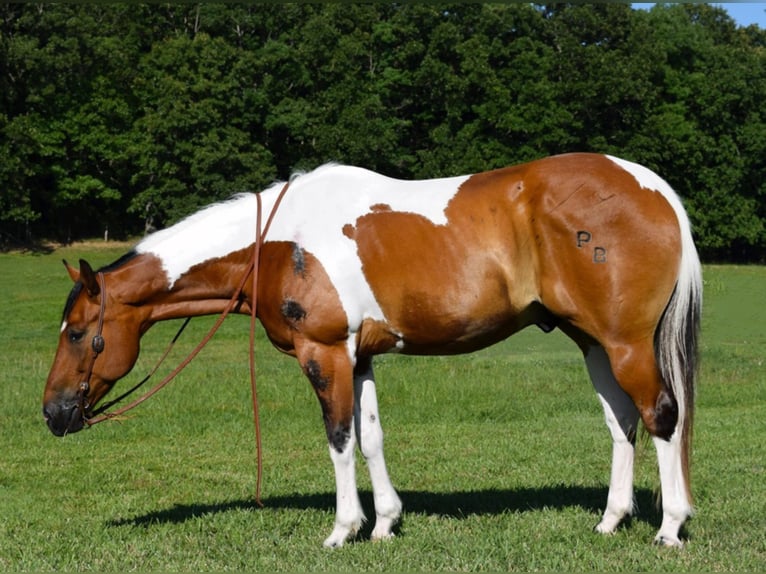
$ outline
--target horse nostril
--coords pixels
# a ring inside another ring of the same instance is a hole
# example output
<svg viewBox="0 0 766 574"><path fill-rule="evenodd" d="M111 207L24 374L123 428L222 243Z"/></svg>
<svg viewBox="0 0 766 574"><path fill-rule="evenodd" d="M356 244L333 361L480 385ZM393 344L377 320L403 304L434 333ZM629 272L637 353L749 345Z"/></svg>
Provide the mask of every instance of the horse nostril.
<svg viewBox="0 0 766 574"><path fill-rule="evenodd" d="M49 423L59 417L61 413L61 409L55 404L45 404L42 409L42 414L46 423Z"/></svg>

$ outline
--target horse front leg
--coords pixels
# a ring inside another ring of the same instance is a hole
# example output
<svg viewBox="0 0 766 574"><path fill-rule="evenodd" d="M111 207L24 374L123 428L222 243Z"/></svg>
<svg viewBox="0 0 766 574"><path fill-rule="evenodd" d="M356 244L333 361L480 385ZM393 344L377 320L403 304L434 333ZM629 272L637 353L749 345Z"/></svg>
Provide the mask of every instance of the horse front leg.
<svg viewBox="0 0 766 574"><path fill-rule="evenodd" d="M360 449L367 463L372 485L376 515L376 522L371 536L374 541L393 537L392 528L401 515L402 504L389 478L383 452L383 434L378 407L374 377L371 358L363 357L358 359L354 372L354 429Z"/></svg>
<svg viewBox="0 0 766 574"><path fill-rule="evenodd" d="M324 542L325 547L339 547L358 532L364 520L364 516L358 495L355 472L355 438L352 432L354 403L353 378L353 365L344 345L332 347L315 346L301 351L299 359L305 374L313 386L321 406L329 445L330 457L334 466L336 486L336 515L334 529Z"/></svg>

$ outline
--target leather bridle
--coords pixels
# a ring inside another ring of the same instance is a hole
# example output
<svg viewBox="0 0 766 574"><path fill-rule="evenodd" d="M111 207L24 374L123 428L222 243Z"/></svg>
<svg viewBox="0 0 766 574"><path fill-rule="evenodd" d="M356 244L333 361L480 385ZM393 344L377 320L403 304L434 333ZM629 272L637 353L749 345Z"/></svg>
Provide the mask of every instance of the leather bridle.
<svg viewBox="0 0 766 574"><path fill-rule="evenodd" d="M106 297L105 282L103 272L98 272L97 279L100 289L100 305L98 318L96 332L91 341L91 347L92 353L90 361L83 380L79 386L78 393L79 397L78 402L79 411L84 421L88 423L88 416L89 404L86 399L90 388L90 379L91 379L95 362L99 355L104 350L105 342L102 335L106 303Z"/></svg>
<svg viewBox="0 0 766 574"><path fill-rule="evenodd" d="M172 380L191 362L214 335L230 312L241 303L241 298L248 276L252 275L252 290L250 338L250 376L257 449L258 472L256 502L260 505L260 489L262 473L261 440L256 385L254 345L258 292L258 274L261 248L276 212L290 184L289 180L283 186L272 208L263 230L261 229L262 215L262 202L260 194L256 194L257 206L256 234L252 257L237 288L215 323L201 341L177 367L150 390L130 403L110 412L105 411L134 392L152 376L166 357L191 318L186 319L157 364L145 378L136 385L112 401L105 404L96 411L91 412L87 397L95 363L99 355L104 351L105 341L102 335L107 298L106 283L103 272L97 272L97 278L100 289L100 305L96 332L91 341L92 355L85 376L78 389L78 406L83 422L89 426L108 420L116 419L145 401L164 387Z"/></svg>

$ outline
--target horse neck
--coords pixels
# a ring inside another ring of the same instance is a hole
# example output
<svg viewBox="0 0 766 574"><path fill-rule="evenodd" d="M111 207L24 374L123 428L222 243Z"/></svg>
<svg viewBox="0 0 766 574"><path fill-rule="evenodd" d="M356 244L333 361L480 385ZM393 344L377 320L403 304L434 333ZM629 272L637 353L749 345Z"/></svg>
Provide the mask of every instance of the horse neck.
<svg viewBox="0 0 766 574"><path fill-rule="evenodd" d="M144 331L158 321L207 315L220 314L226 309L245 275L252 257L252 246L215 259L201 263L183 275L171 285L159 259L155 256L144 254L137 257L129 264L108 273L109 295L140 313ZM249 313L249 289L246 281L243 297L244 303L237 308L237 312Z"/></svg>
<svg viewBox="0 0 766 574"><path fill-rule="evenodd" d="M221 313L228 305L249 270L257 229L258 200L250 193L204 210L166 230L158 232L140 243L136 248L138 256L114 273L126 287L123 298L131 304L148 310L148 322L177 318ZM261 199L261 225L265 226L284 184L276 184L259 194ZM243 313L249 312L248 302L251 289L246 283L242 303L237 310Z"/></svg>

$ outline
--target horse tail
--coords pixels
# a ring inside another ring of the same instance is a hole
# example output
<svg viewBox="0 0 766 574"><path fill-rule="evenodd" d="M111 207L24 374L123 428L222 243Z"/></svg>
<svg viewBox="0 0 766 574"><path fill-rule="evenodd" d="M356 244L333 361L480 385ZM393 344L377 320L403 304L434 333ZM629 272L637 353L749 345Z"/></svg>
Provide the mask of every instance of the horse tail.
<svg viewBox="0 0 766 574"><path fill-rule="evenodd" d="M680 434L682 470L690 505L691 503L690 476L691 443L694 413L696 380L699 360L698 349L702 300L702 277L700 261L692 237L689 221L678 197L665 195L676 212L681 235L681 256L674 290L661 318L655 334L655 357L663 380L672 391L678 404L678 419L675 432Z"/></svg>

